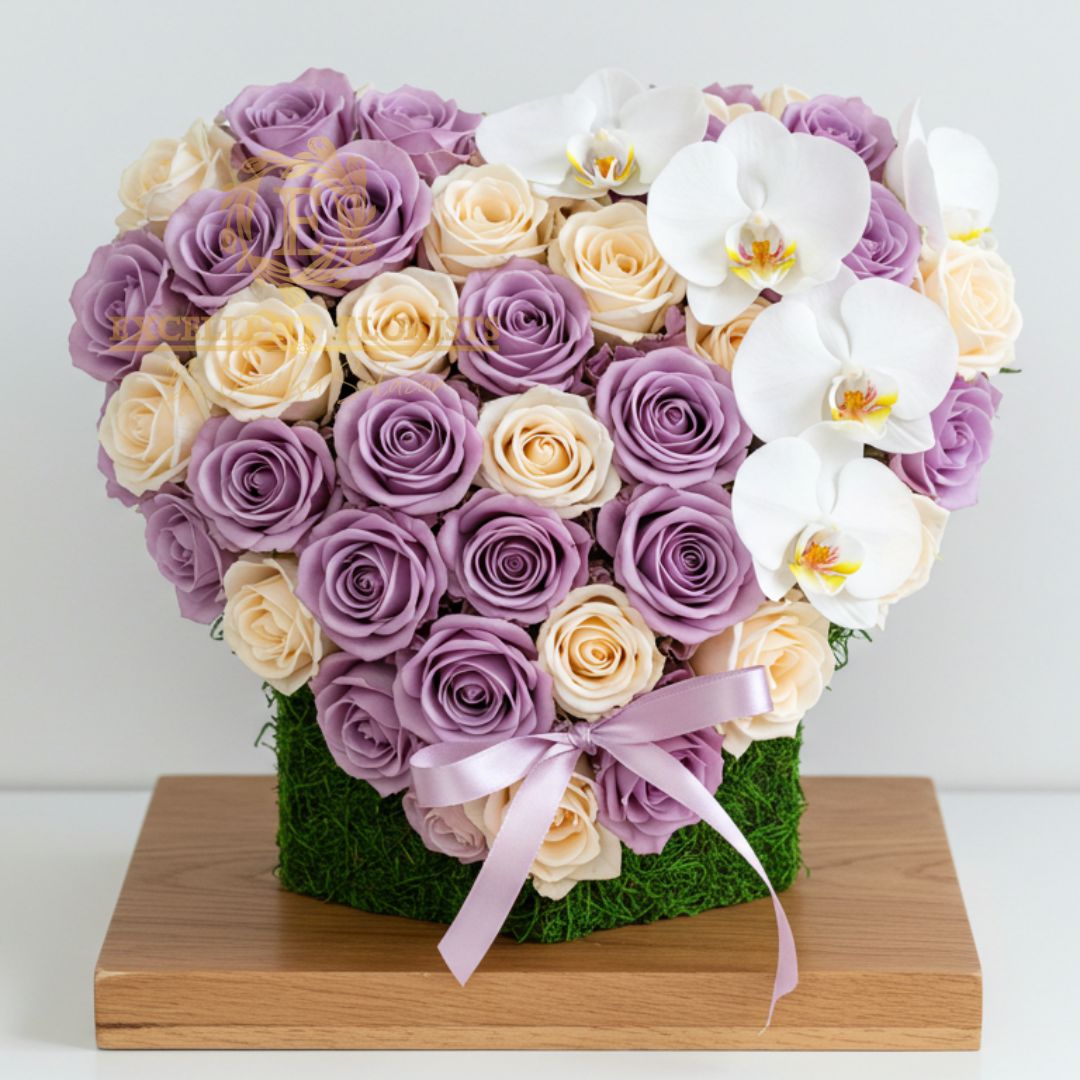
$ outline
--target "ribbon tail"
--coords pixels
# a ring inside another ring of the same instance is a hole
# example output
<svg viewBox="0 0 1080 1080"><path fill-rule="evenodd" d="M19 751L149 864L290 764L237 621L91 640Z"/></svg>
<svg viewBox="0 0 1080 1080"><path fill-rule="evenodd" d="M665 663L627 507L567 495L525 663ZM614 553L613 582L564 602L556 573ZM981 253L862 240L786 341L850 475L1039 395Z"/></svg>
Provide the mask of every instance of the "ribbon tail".
<svg viewBox="0 0 1080 1080"><path fill-rule="evenodd" d="M550 827L557 808L572 775L579 754L578 750L566 749L541 759L525 777L510 803L501 827L467 897L449 928L440 941L438 948L448 968L462 986L467 982L499 933L528 876L532 864Z"/></svg>
<svg viewBox="0 0 1080 1080"><path fill-rule="evenodd" d="M770 1006L765 1028L770 1024L777 1001L796 988L798 981L798 967L794 938L785 912L763 866L744 835L710 792L680 763L664 750L652 744L619 744L613 741L604 743L604 748L614 757L641 777L675 799L710 825L736 850L757 874L767 888L773 904L778 936L778 957Z"/></svg>

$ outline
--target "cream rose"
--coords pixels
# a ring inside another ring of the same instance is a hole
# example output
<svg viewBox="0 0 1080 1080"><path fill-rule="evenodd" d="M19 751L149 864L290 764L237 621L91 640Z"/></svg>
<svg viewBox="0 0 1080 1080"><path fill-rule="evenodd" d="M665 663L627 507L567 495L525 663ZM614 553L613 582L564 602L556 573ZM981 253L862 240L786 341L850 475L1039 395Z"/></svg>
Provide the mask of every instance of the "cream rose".
<svg viewBox="0 0 1080 1080"><path fill-rule="evenodd" d="M489 164L480 166L460 165L434 181L431 220L423 236L423 250L432 268L449 273L457 281L462 281L471 270L497 267L515 256L542 260L552 231L553 208L547 200L535 194L523 176L510 166Z"/></svg>
<svg viewBox="0 0 1080 1080"><path fill-rule="evenodd" d="M332 648L311 614L296 597L297 561L295 557L248 554L236 561L224 575L226 601L222 624L224 640L247 667L281 693L291 695L315 675L322 659Z"/></svg>
<svg viewBox="0 0 1080 1080"><path fill-rule="evenodd" d="M693 655L692 666L699 676L759 665L766 669L773 703L773 711L757 716L741 718L716 726L724 737L724 749L739 758L753 741L794 735L803 716L818 700L834 674L835 662L828 639L829 621L804 600L782 600L763 604L753 615L719 635L702 643Z"/></svg>
<svg viewBox="0 0 1080 1080"><path fill-rule="evenodd" d="M938 559L942 540L949 517L949 511L941 507L930 498L913 493L912 498L918 512L922 528L922 545L918 561L911 575L897 590L881 599L881 614L878 626L884 627L889 606L917 592L927 584L932 570Z"/></svg>
<svg viewBox="0 0 1080 1080"><path fill-rule="evenodd" d="M592 780L580 772L575 772L566 788L547 834L530 868L531 878L536 891L547 898L556 900L565 897L578 881L614 879L621 873L621 843L614 835L597 822L598 803ZM500 830L511 801L520 786L520 782L510 787L463 805L466 816L483 833L490 844Z"/></svg>
<svg viewBox="0 0 1080 1080"><path fill-rule="evenodd" d="M713 326L699 323L688 306L686 313L686 332L688 342L693 350L704 358L730 371L737 351L750 327L759 314L770 306L767 300L758 297L742 312L731 321L721 326Z"/></svg>
<svg viewBox="0 0 1080 1080"><path fill-rule="evenodd" d="M576 213L568 217L549 248L548 259L550 266L582 289L591 310L594 328L598 333L629 343L662 327L667 308L685 297L685 281L661 258L648 232L645 207L636 201L624 200L595 211Z"/></svg>
<svg viewBox="0 0 1080 1080"><path fill-rule="evenodd" d="M994 250L956 240L950 240L935 261L922 268L923 293L942 307L949 318L960 345L959 373L969 380L981 372L991 376L1013 360L1015 342L1022 328L1022 317L1015 301L1013 271Z"/></svg>
<svg viewBox="0 0 1080 1080"><path fill-rule="evenodd" d="M537 640L540 667L552 676L554 700L569 714L588 720L595 720L627 703L636 695L651 690L663 674L664 658L657 647L655 638L638 611L632 607L625 593L610 585L592 584L572 590L540 627Z"/></svg>
<svg viewBox="0 0 1080 1080"><path fill-rule="evenodd" d="M311 298L299 287L279 287L258 281L235 296L199 328L196 338L196 354L190 368L211 402L224 408L241 421L274 416L289 420L321 420L328 417L341 391L343 374L333 321L322 298Z"/></svg>
<svg viewBox="0 0 1080 1080"><path fill-rule="evenodd" d="M122 174L119 193L124 209L115 221L121 233L148 224L160 236L168 219L192 193L205 188L225 189L237 181L229 159L235 142L221 127L197 119L181 139L157 139L152 142L140 158L127 167Z"/></svg>
<svg viewBox="0 0 1080 1080"><path fill-rule="evenodd" d="M443 373L449 366L448 354L454 342L458 311L458 294L448 274L409 266L400 272L383 273L343 297L337 307L338 341L350 369L363 382L376 382L385 378L423 373Z"/></svg>
<svg viewBox="0 0 1080 1080"><path fill-rule="evenodd" d="M761 101L763 110L778 119L782 117L784 110L790 104L809 100L809 95L796 88L783 84L762 94Z"/></svg>
<svg viewBox="0 0 1080 1080"><path fill-rule="evenodd" d="M561 517L572 518L613 498L622 484L612 464L614 444L608 431L594 416L585 398L538 385L522 394L493 399L482 407L477 425L484 442L481 480L492 489L518 495L555 510Z"/></svg>
<svg viewBox="0 0 1080 1080"><path fill-rule="evenodd" d="M746 102L726 103L723 98L708 92L702 92L706 108L709 114L727 125L740 116L755 111L754 106Z"/></svg>
<svg viewBox="0 0 1080 1080"><path fill-rule="evenodd" d="M114 467L117 482L136 495L158 489L167 482L183 480L188 466L192 446L199 431L211 412L210 404L199 385L168 345L162 344L143 357L139 369L126 375L107 403L99 428L99 440Z"/></svg>

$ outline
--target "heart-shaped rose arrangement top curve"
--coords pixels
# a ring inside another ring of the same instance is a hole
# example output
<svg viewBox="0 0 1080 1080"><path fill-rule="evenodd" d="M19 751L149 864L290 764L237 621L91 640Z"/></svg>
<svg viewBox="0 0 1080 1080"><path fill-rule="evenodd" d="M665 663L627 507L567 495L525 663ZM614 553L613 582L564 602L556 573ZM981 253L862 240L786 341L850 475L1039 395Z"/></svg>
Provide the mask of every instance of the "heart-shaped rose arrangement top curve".
<svg viewBox="0 0 1080 1080"><path fill-rule="evenodd" d="M618 70L597 71L575 90L482 117L419 88L357 92L341 73L311 69L290 83L245 88L211 124L197 122L179 139L158 139L122 174L117 238L96 250L73 293L72 361L105 386L99 459L109 493L142 514L149 550L189 619L220 623L227 644L260 678L287 695L311 683L326 743L343 770L386 795L402 792L409 819L428 847L467 862L485 858L515 788L451 807L420 807L410 790L410 760L419 749L443 743L490 743L598 720L673 680L761 664L768 670L773 710L669 740L663 747L712 792L721 784L722 749L738 757L756 739L791 736L834 672L834 645L883 623L889 606L926 584L950 512L974 504L1001 394L990 379L1009 366L1020 325L1010 270L990 242L998 176L981 142L955 129L923 130L913 107L894 129L859 99L737 87L653 88ZM558 899L578 881L618 876L622 846L653 854L696 816L602 752L583 756L530 873L537 891Z"/></svg>

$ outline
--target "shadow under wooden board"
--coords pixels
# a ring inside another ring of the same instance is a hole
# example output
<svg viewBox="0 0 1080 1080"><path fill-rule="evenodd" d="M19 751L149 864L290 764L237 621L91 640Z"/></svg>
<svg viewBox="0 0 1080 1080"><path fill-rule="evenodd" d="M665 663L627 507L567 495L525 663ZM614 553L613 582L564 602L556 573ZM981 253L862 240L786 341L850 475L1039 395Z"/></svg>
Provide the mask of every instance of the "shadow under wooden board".
<svg viewBox="0 0 1080 1080"><path fill-rule="evenodd" d="M932 784L918 778L805 778L804 858L811 871L781 896L798 942L801 975L799 989L779 1003L771 1028L762 1033L775 961L775 927L767 900L654 924L616 929L557 946L498 940L466 988L459 987L435 951L443 926L360 912L283 891L274 878L276 811L273 777L163 777L157 785L95 972L96 1037L102 1048L464 1048L973 1050L980 1046L981 971Z"/></svg>

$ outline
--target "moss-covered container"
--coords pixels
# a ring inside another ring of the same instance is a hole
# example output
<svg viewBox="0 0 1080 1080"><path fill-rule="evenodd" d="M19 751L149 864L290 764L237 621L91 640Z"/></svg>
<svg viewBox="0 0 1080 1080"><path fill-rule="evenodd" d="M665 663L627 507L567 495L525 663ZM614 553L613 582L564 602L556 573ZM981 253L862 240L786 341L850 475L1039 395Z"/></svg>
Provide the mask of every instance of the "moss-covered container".
<svg viewBox="0 0 1080 1080"><path fill-rule="evenodd" d="M334 763L317 725L313 696L306 687L291 697L275 695L279 796L280 881L289 890L376 913L450 923L463 902L478 871L478 864L466 865L428 850L408 823L398 796L383 798L365 782L348 776ZM692 914L765 896L763 884L735 851L708 826L701 823L676 832L659 855L638 856L624 846L621 876L613 880L579 882L562 901L541 897L528 882L524 886L503 930L521 941L559 942L618 926ZM725 754L725 779L716 798L747 837L778 891L791 885L800 866L798 826L805 803L799 783L799 737L753 743L738 761Z"/></svg>

